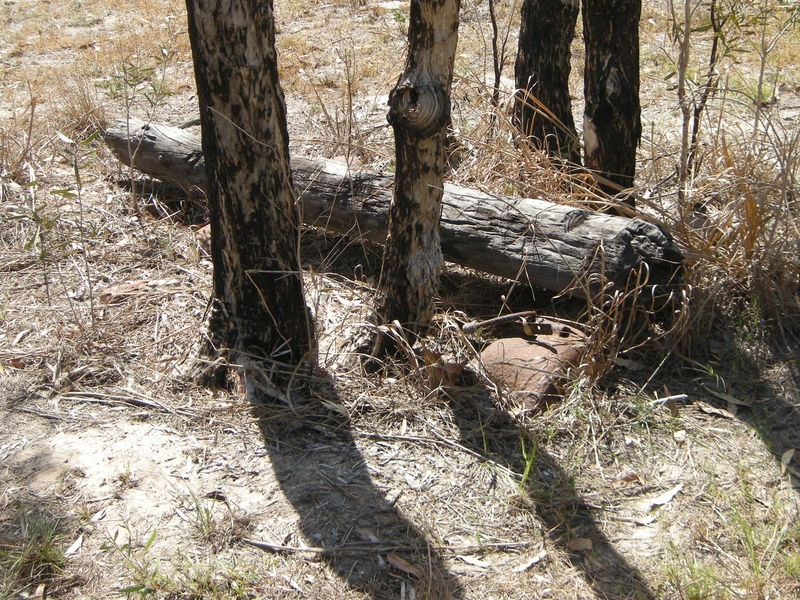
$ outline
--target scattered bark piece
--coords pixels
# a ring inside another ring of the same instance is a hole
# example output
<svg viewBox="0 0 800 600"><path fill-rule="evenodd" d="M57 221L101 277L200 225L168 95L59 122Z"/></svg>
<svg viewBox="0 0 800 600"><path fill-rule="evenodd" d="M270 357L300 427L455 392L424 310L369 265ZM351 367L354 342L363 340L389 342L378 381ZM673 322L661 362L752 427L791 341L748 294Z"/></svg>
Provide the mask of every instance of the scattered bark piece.
<svg viewBox="0 0 800 600"><path fill-rule="evenodd" d="M576 538L569 541L567 546L569 550L574 551L588 551L592 550L593 546L592 540L588 538Z"/></svg>
<svg viewBox="0 0 800 600"><path fill-rule="evenodd" d="M683 483L681 483L657 497L643 500L637 504L639 511L645 513L660 507L670 502L683 488Z"/></svg>

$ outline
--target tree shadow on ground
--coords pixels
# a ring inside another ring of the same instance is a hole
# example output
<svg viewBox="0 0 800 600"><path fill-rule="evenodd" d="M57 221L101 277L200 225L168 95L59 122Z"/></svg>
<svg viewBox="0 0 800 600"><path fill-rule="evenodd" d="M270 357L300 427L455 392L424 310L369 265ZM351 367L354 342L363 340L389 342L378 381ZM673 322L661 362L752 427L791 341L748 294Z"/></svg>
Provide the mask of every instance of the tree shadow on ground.
<svg viewBox="0 0 800 600"><path fill-rule="evenodd" d="M263 404L253 407L281 490L300 517L297 526L304 542L352 588L376 599L399 598L401 585L414 586L417 598L443 599L460 597L460 582L447 568L426 534L406 519L373 481L347 419L331 407L341 403L331 384L314 398L296 401L292 411L284 404ZM540 521L542 535L555 548L568 554L572 563L599 598L652 600L656 597L641 574L615 548L602 529L595 507L576 491L573 478L550 453L538 447L527 485L528 507ZM520 435L530 435L498 408L489 390L474 387L451 395L450 405L458 427L462 445L520 474L525 470L525 461L520 452ZM387 554L395 554L420 573L418 577L388 562ZM573 551L568 544L576 538L589 538L593 545L592 551Z"/></svg>
<svg viewBox="0 0 800 600"><path fill-rule="evenodd" d="M204 193L200 190L187 191L172 183L155 179L143 175L133 180L125 177L120 177L115 180L115 185L124 190L133 194L140 209L156 219L166 219L174 223L186 225L199 225L208 223L209 219L208 207Z"/></svg>
<svg viewBox="0 0 800 600"><path fill-rule="evenodd" d="M747 406L731 406L722 398L706 391L717 387L711 380L698 393L705 396L705 400L721 410L734 410L736 418L756 433L780 465L785 452L792 449L800 449L800 366L798 359L800 352L792 352L771 357L768 362L735 350L728 369L715 368L715 372L726 373L721 379L729 381L728 391L736 400L744 402ZM800 497L800 477L792 476L792 483L795 493ZM797 470L798 459L796 455L790 464Z"/></svg>
<svg viewBox="0 0 800 600"><path fill-rule="evenodd" d="M450 394L450 404L461 435L461 444L470 449L521 474L526 471L526 460L522 453L522 439L526 444L526 453L533 452L528 480L524 484L529 502L528 509L533 511L540 522L542 535L553 547L568 554L572 564L583 576L598 598L613 600L633 599L642 600L654 600L656 596L640 572L619 553L604 532L598 519L598 508L576 491L574 477L561 466L559 460L536 442L537 434L516 423L514 418L498 407L490 391L482 388L473 388L465 393ZM592 550L571 550L570 541L587 537L592 543Z"/></svg>
<svg viewBox="0 0 800 600"><path fill-rule="evenodd" d="M292 419L267 413L260 418L265 439L276 450L271 452L276 473L286 496L301 515L301 529L308 540L320 539L320 547L329 548L360 538L346 536L360 528L359 519L389 514L391 525L380 541L413 548L418 559L412 564L427 564L424 536L409 523L398 517L380 491L372 484L347 423L337 416L322 430L302 418L297 420L298 434L287 433ZM572 563L599 597L618 600L633 598L644 600L654 599L655 595L641 574L619 553L603 531L595 508L576 491L573 478L547 450L539 447L527 485L529 508L540 521L542 533L552 546L568 554ZM493 391L479 385L447 393L452 412L459 429L462 445L518 473L523 473L526 466L520 451L520 435L533 436L498 406ZM491 279L459 267L450 267L443 273L440 303L455 310L467 311L471 316L492 317L502 308L504 312L534 308L552 312L552 294L497 278ZM330 266L339 267L342 275L351 277L366 252L375 248L348 244L336 257L331 253L329 244L338 238L304 236L304 240ZM373 563L362 576L357 565L358 559L342 555L328 558L340 574L357 588L372 576L371 586L382 594L391 589L381 577L366 574L379 572L381 566ZM593 545L592 551L571 551L568 543L577 538L589 538ZM338 496L333 505L345 507L333 518L320 497ZM559 312L572 316L583 304L559 302ZM346 483L332 481L326 470L336 471L335 464L344 471ZM314 478L302 477L307 469L296 466L319 462ZM434 558L440 581L447 581L449 577L439 558ZM278 451L277 440L297 446L292 450ZM331 419L317 408L316 419ZM430 598L444 598L443 590L432 593ZM335 441L324 441L335 432ZM298 442L304 435L310 441Z"/></svg>
<svg viewBox="0 0 800 600"><path fill-rule="evenodd" d="M364 459L355 441L349 420L333 407L341 404L332 385L316 382L313 397L294 401L292 410L284 404L261 404L253 408L281 490L299 516L298 528L304 543L315 548L316 555L326 562L353 589L367 594L376 600L401 597L401 588L406 587L406 598L411 587L419 599L445 599L459 596L459 582L448 570L426 535L404 517L371 478Z"/></svg>

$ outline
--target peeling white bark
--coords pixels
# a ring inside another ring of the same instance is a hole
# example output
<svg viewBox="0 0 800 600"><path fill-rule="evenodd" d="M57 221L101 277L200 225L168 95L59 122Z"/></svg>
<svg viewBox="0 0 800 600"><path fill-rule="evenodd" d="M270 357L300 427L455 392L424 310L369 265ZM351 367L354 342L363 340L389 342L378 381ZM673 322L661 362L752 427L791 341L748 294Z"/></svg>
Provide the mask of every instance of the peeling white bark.
<svg viewBox="0 0 800 600"><path fill-rule="evenodd" d="M596 130L592 121L588 115L584 115L583 125L584 129L583 133L584 137L584 146L586 155L588 156L596 152L599 146Z"/></svg>

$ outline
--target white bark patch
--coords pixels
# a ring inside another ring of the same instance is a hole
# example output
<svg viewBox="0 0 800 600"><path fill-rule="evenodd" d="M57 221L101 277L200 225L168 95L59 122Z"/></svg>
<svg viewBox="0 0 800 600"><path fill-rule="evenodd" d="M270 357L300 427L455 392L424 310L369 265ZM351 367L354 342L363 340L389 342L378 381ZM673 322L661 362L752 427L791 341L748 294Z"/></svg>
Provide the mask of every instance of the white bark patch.
<svg viewBox="0 0 800 600"><path fill-rule="evenodd" d="M430 287L430 282L437 280L440 273L442 258L441 251L418 251L412 256L408 265L407 277L414 289L419 289L425 287ZM438 238L434 244L438 250L439 244Z"/></svg>
<svg viewBox="0 0 800 600"><path fill-rule="evenodd" d="M252 38L254 34L253 30L248 30L248 40L247 47L245 51L245 58L247 66L253 68L261 67L261 62L258 49L254 46Z"/></svg>
<svg viewBox="0 0 800 600"><path fill-rule="evenodd" d="M612 67L606 80L605 86L606 90L606 97L610 99L620 94L622 88L618 70L616 67Z"/></svg>
<svg viewBox="0 0 800 600"><path fill-rule="evenodd" d="M584 115L583 134L584 138L585 152L587 156L592 155L597 150L599 146L595 127L591 119L588 115Z"/></svg>

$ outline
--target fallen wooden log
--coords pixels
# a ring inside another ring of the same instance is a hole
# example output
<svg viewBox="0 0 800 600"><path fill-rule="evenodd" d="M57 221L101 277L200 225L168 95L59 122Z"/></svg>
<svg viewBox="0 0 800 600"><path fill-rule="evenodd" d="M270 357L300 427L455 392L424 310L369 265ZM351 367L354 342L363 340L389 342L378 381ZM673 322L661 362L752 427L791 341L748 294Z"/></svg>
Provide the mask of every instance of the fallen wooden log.
<svg viewBox="0 0 800 600"><path fill-rule="evenodd" d="M632 273L647 265L649 286L673 283L682 260L681 253L665 230L657 225L640 219L629 219L535 199L498 196L445 184L441 225L441 247L446 260L465 266L560 293L566 290L579 297L585 296L585 283L606 280L623 287ZM356 235L375 242L385 242L394 178L392 174L348 168L345 164L325 159L292 156L292 174L304 223L342 234ZM105 132L105 143L124 164L130 165L130 155L134 155L134 167L152 177L173 183L188 191L194 188L205 189L206 177L200 138L178 128L131 119L126 123L121 121Z"/></svg>

